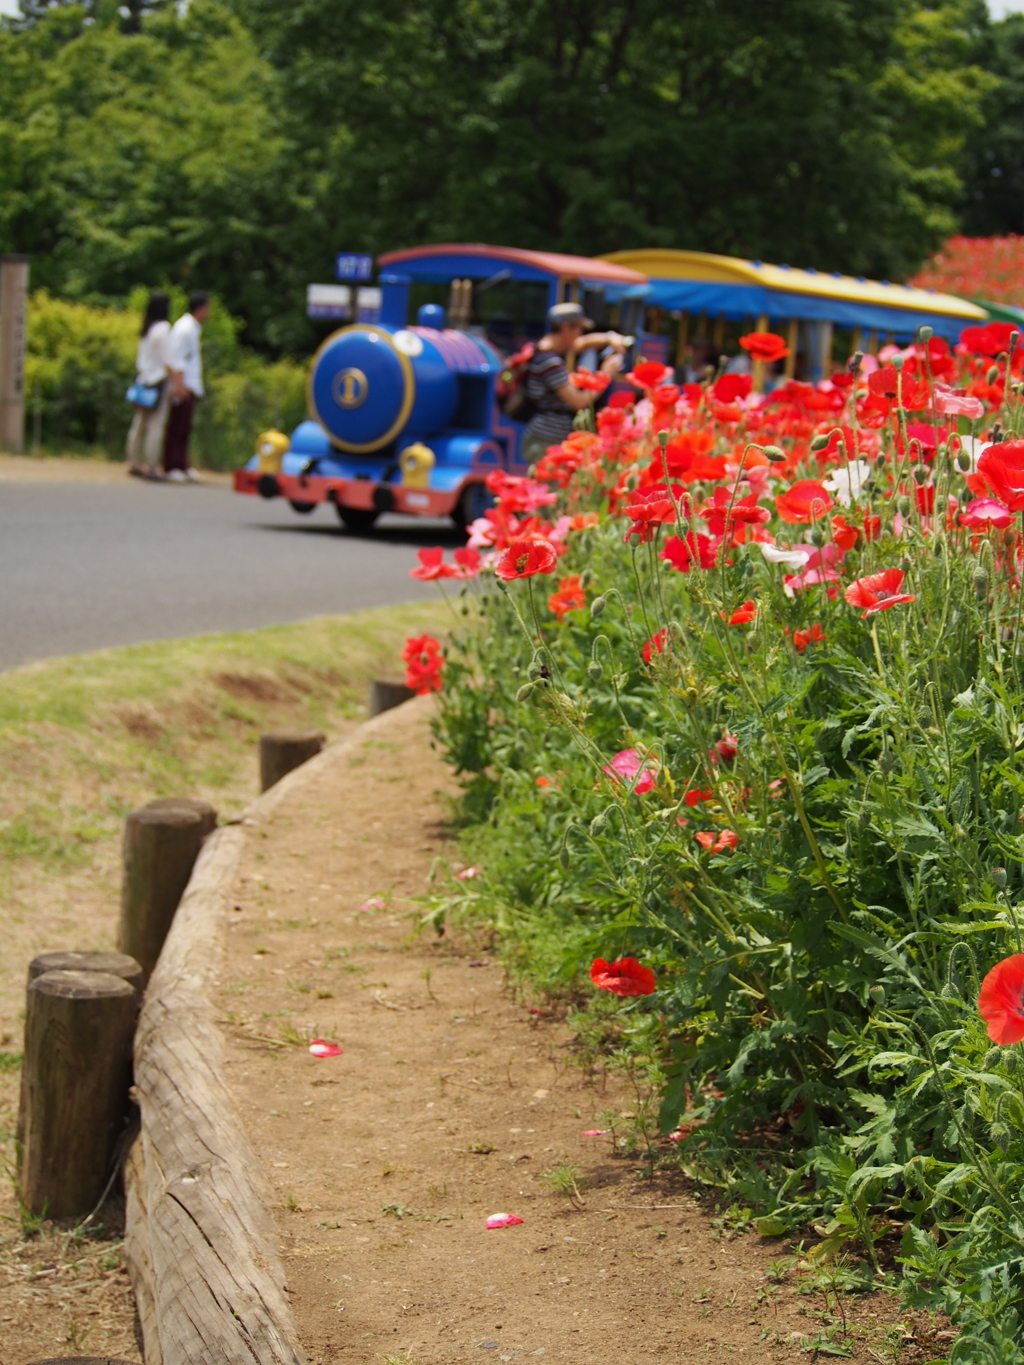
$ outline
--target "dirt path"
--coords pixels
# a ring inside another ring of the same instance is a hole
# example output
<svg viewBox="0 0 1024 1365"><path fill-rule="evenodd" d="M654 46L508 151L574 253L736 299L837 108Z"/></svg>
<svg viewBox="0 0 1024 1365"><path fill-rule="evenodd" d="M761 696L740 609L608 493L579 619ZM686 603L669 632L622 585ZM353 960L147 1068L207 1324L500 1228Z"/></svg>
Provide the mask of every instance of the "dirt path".
<svg viewBox="0 0 1024 1365"><path fill-rule="evenodd" d="M411 898L422 893L434 858L446 855L441 823L450 776L428 743L427 712L421 702L401 710L345 763L322 775L253 834L237 889L222 996L231 1084L276 1197L274 1210L290 1289L313 1365L425 1365L536 1358L584 1363L728 1360L753 1364L819 1354L905 1365L942 1356L944 1343L923 1319L903 1315L885 1294L841 1303L857 1343L844 1350L839 1316L827 1310L823 1292L804 1292L777 1264L788 1248L730 1232L698 1208L683 1177L665 1172L646 1182L637 1161L614 1155L608 1139L583 1134L607 1126L601 1111L628 1110L628 1097L589 1083L570 1061L570 1031L509 998L500 970L478 946L409 935ZM589 1184L580 1209L543 1177L564 1163L581 1167ZM318 1061L307 1050L311 1038L336 1038L343 1055ZM523 1218L520 1226L487 1231L484 1219L501 1211Z"/></svg>
<svg viewBox="0 0 1024 1365"><path fill-rule="evenodd" d="M17 456L0 453L0 482L48 482L125 483L129 477L125 463L92 457ZM229 487L232 477L230 473L202 470L203 482Z"/></svg>

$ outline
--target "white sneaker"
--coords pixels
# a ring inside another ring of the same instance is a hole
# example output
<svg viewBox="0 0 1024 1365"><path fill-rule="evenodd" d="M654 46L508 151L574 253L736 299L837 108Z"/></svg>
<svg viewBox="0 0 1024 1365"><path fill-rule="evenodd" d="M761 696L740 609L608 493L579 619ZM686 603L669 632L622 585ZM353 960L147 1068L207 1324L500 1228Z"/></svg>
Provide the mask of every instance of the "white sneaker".
<svg viewBox="0 0 1024 1365"><path fill-rule="evenodd" d="M190 467L185 472L185 476L188 481L195 483L202 483L203 480L196 470Z"/></svg>
<svg viewBox="0 0 1024 1365"><path fill-rule="evenodd" d="M174 483L186 483L188 480L185 472L179 469L173 469L166 474L166 480Z"/></svg>

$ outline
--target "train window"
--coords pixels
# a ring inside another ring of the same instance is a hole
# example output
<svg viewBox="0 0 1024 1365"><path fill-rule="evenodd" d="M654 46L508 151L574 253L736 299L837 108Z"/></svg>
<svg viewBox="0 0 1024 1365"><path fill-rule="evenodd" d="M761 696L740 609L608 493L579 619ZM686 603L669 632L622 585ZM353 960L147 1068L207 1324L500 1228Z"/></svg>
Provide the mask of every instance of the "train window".
<svg viewBox="0 0 1024 1365"><path fill-rule="evenodd" d="M455 428L479 431L487 428L489 416L487 404L488 381L487 376L459 374L455 376L458 388L458 399L455 411L451 420L451 426Z"/></svg>

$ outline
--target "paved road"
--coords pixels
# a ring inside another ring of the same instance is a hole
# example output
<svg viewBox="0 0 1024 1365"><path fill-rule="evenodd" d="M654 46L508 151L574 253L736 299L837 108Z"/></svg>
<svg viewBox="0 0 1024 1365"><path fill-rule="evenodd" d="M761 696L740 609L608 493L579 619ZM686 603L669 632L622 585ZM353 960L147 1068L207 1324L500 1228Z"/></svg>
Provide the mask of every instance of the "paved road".
<svg viewBox="0 0 1024 1365"><path fill-rule="evenodd" d="M299 517L281 499L268 502L234 494L224 487L149 485L125 479L124 483L0 482L0 670L41 658L194 633L250 628L426 597L436 590L407 577L419 545L462 543L449 522L383 517L372 535L360 538L342 530L330 506Z"/></svg>

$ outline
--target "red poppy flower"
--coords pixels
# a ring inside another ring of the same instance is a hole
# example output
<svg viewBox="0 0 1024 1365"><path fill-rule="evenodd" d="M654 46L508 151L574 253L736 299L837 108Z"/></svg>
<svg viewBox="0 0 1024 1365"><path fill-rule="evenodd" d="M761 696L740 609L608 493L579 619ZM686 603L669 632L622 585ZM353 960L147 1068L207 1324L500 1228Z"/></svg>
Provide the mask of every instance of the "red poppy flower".
<svg viewBox="0 0 1024 1365"><path fill-rule="evenodd" d="M459 576L465 579L475 577L479 574L481 565L481 556L478 550L468 546L455 549L453 557L459 567Z"/></svg>
<svg viewBox="0 0 1024 1365"><path fill-rule="evenodd" d="M667 485L662 483L645 488L638 489L631 493L624 509L626 516L634 523L627 535L638 534L642 543L653 539L656 527L661 524L675 522L677 518L676 505ZM682 490L675 487L672 491L679 502ZM689 509L684 497L680 504L685 514Z"/></svg>
<svg viewBox="0 0 1024 1365"><path fill-rule="evenodd" d="M740 838L734 831L724 830L717 836L712 832L697 832L694 836L704 849L713 853L720 853L726 850L733 851L737 846Z"/></svg>
<svg viewBox="0 0 1024 1365"><path fill-rule="evenodd" d="M748 374L726 374L718 378L711 389L712 397L721 404L730 404L748 396L752 389L752 376Z"/></svg>
<svg viewBox="0 0 1024 1365"><path fill-rule="evenodd" d="M739 338L740 345L751 355L752 359L772 363L789 355L789 349L784 338L780 335L769 332L755 332Z"/></svg>
<svg viewBox="0 0 1024 1365"><path fill-rule="evenodd" d="M663 384L651 391L649 396L657 412L662 416L668 409L673 409L678 402L682 392L679 387L673 384Z"/></svg>
<svg viewBox="0 0 1024 1365"><path fill-rule="evenodd" d="M731 615L728 619L729 626L748 624L757 617L757 607L755 601L747 600L737 609ZM725 612L719 613L725 620Z"/></svg>
<svg viewBox="0 0 1024 1365"><path fill-rule="evenodd" d="M732 761L739 752L737 736L725 731L715 744L712 751L712 759L716 755L723 760Z"/></svg>
<svg viewBox="0 0 1024 1365"><path fill-rule="evenodd" d="M826 639L826 635L820 624L815 623L805 630L796 630L793 634L793 643L798 652L802 654L809 645L820 643Z"/></svg>
<svg viewBox="0 0 1024 1365"><path fill-rule="evenodd" d="M891 608L896 605L917 600L915 595L904 594L900 592L905 576L904 571L896 568L891 568L857 580L844 592L845 600L852 606L865 608L863 616Z"/></svg>
<svg viewBox="0 0 1024 1365"><path fill-rule="evenodd" d="M1024 440L1013 440L990 446L984 450L978 461L977 472L1000 502L1013 512L1024 511Z"/></svg>
<svg viewBox="0 0 1024 1365"><path fill-rule="evenodd" d="M799 524L808 523L820 518L831 509L833 504L830 496L823 483L817 480L799 480L775 498L776 508L781 519L790 524Z"/></svg>
<svg viewBox="0 0 1024 1365"><path fill-rule="evenodd" d="M604 391L611 382L612 376L602 371L576 370L570 377L570 382L578 389L599 393Z"/></svg>
<svg viewBox="0 0 1024 1365"><path fill-rule="evenodd" d="M407 639L402 656L407 665L405 681L406 686L415 691L417 695L426 695L432 691L439 692L442 686L443 659L439 642L431 637L425 636Z"/></svg>
<svg viewBox="0 0 1024 1365"><path fill-rule="evenodd" d="M718 544L703 534L690 532L685 537L673 536L666 541L661 553L661 558L672 564L674 568L686 574L697 563L701 569L712 569L716 564Z"/></svg>
<svg viewBox="0 0 1024 1365"><path fill-rule="evenodd" d="M656 780L654 774L656 762L650 755L642 761L638 749L630 748L616 754L608 765L603 766L603 771L615 780L631 784L634 794L643 795L654 788Z"/></svg>
<svg viewBox="0 0 1024 1365"><path fill-rule="evenodd" d="M712 789L690 789L684 795L684 802L688 807L693 808L705 801L713 799L714 794Z"/></svg>
<svg viewBox="0 0 1024 1365"><path fill-rule="evenodd" d="M724 535L728 525L733 522L748 524L765 524L771 520L770 509L759 506L757 492L740 498L723 485L717 485L712 500L699 508L699 514L707 523L712 535L718 537Z"/></svg>
<svg viewBox="0 0 1024 1365"><path fill-rule="evenodd" d="M1003 1047L1024 1040L1024 954L1014 954L1002 960L989 971L982 982L978 1002L978 1009L985 1021L990 1040Z"/></svg>
<svg viewBox="0 0 1024 1365"><path fill-rule="evenodd" d="M620 390L615 392L609 397L606 411L609 409L624 409L633 406L636 401L636 396L627 390Z"/></svg>
<svg viewBox="0 0 1024 1365"><path fill-rule="evenodd" d="M590 971L591 980L598 989L606 990L621 997L628 997L652 994L656 989L656 978L653 971L631 956L609 963L605 959L597 958L593 961Z"/></svg>
<svg viewBox="0 0 1024 1365"><path fill-rule="evenodd" d="M556 550L546 538L539 535L513 538L495 565L495 575L505 581L552 573L557 565L558 556Z"/></svg>
<svg viewBox="0 0 1024 1365"><path fill-rule="evenodd" d="M654 653L660 654L664 652L665 644L667 640L668 633L667 629L660 629L643 645L642 655L646 664L651 664Z"/></svg>
<svg viewBox="0 0 1024 1365"><path fill-rule="evenodd" d="M990 528L1004 529L1013 523L1014 517L1010 510L992 498L979 497L972 500L962 514L960 518L962 525L972 529L985 530Z"/></svg>
<svg viewBox="0 0 1024 1365"><path fill-rule="evenodd" d="M960 343L968 353L986 357L995 357L1010 350L1010 334L1018 328L1009 323L991 322L982 326L965 328L960 334Z"/></svg>
<svg viewBox="0 0 1024 1365"><path fill-rule="evenodd" d="M580 584L581 575L569 575L560 580L558 590L548 600L549 609L555 614L560 623L570 611L581 609L586 606L586 595Z"/></svg>
<svg viewBox="0 0 1024 1365"><path fill-rule="evenodd" d="M660 362L652 361L642 361L625 377L638 387L648 390L654 389L661 384L671 379L673 375L672 369Z"/></svg>
<svg viewBox="0 0 1024 1365"><path fill-rule="evenodd" d="M444 550L441 546L433 548L423 548L417 551L417 555L420 561L420 567L410 570L410 576L421 581L432 581L444 578L461 577L459 570L453 566L443 563Z"/></svg>

